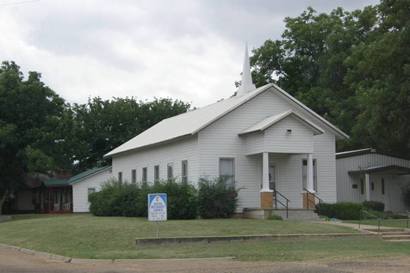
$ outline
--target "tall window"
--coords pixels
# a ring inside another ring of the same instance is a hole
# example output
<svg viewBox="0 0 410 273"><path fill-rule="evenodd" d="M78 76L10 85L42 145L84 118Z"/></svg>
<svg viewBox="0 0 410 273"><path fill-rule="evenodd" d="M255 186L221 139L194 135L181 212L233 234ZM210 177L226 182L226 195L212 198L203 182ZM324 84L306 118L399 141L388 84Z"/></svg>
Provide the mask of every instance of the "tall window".
<svg viewBox="0 0 410 273"><path fill-rule="evenodd" d="M134 168L131 172L131 179L132 183L136 183L136 179L137 181L136 176L136 171Z"/></svg>
<svg viewBox="0 0 410 273"><path fill-rule="evenodd" d="M187 160L183 160L181 163L181 178L183 183L187 183L188 181L188 162Z"/></svg>
<svg viewBox="0 0 410 273"><path fill-rule="evenodd" d="M302 175L303 187L306 188L307 184L307 159L303 159L302 164ZM317 186L317 163L316 159L313 159L313 190L316 191L317 191L318 187Z"/></svg>
<svg viewBox="0 0 410 273"><path fill-rule="evenodd" d="M234 186L235 180L235 169L234 158L220 158L219 161L219 175L225 182L227 186Z"/></svg>
<svg viewBox="0 0 410 273"><path fill-rule="evenodd" d="M94 188L88 188L87 191L87 199L89 202L89 197L92 193L96 192L96 189Z"/></svg>
<svg viewBox="0 0 410 273"><path fill-rule="evenodd" d="M381 180L381 192L383 196L385 193L385 181L383 177Z"/></svg>
<svg viewBox="0 0 410 273"><path fill-rule="evenodd" d="M118 172L118 179L119 183L122 183L122 178L123 180L122 173L123 172Z"/></svg>
<svg viewBox="0 0 410 273"><path fill-rule="evenodd" d="M147 167L144 167L142 170L142 182L146 183L147 181Z"/></svg>
<svg viewBox="0 0 410 273"><path fill-rule="evenodd" d="M364 193L364 181L361 177L360 182L360 189L362 196Z"/></svg>
<svg viewBox="0 0 410 273"><path fill-rule="evenodd" d="M173 163L168 163L167 166L167 178L168 180L172 180L173 178Z"/></svg>
<svg viewBox="0 0 410 273"><path fill-rule="evenodd" d="M159 176L160 177L159 173L160 169L159 170L159 165L155 165L157 166L154 166L154 182L158 182L160 180Z"/></svg>

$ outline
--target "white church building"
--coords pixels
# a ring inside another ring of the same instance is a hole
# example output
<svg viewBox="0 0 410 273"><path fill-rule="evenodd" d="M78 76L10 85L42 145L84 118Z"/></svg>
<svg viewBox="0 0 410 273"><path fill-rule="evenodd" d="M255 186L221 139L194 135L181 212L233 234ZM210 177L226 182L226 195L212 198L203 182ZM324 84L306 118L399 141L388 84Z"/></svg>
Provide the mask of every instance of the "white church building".
<svg viewBox="0 0 410 273"><path fill-rule="evenodd" d="M207 106L165 119L106 154L105 157L112 157L112 169L110 175L123 182L136 183L146 182L151 183L157 180L174 179L196 185L201 178L210 179L225 177L227 182L233 184L239 191L238 212L254 210L291 209L312 208L319 199L331 203L337 201L336 186L336 167L335 148L336 140L348 138L346 134L276 85L270 84L257 88L252 82L248 55L246 51L242 77L242 83L235 95ZM76 192L73 184L73 195Z"/></svg>

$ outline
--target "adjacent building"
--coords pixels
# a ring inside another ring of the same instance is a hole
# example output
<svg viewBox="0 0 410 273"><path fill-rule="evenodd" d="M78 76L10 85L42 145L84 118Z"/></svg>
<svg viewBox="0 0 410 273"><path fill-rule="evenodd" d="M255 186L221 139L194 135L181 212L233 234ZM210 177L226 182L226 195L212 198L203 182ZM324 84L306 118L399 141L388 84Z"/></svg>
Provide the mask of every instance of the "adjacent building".
<svg viewBox="0 0 410 273"><path fill-rule="evenodd" d="M369 148L357 150L342 152L336 154L337 193L337 201L357 202L370 201L384 202L386 211L400 212L404 212L410 209L405 203L404 198L404 193L408 188L410 184L410 160L377 152L376 150Z"/></svg>

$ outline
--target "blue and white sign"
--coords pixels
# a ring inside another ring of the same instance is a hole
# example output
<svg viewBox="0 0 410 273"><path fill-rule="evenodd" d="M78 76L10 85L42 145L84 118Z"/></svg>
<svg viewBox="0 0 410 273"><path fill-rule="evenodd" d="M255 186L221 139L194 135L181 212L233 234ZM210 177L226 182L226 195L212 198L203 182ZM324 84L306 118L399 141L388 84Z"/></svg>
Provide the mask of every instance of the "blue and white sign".
<svg viewBox="0 0 410 273"><path fill-rule="evenodd" d="M148 220L151 221L166 221L167 219L167 194L165 193L155 193L151 194L148 194Z"/></svg>

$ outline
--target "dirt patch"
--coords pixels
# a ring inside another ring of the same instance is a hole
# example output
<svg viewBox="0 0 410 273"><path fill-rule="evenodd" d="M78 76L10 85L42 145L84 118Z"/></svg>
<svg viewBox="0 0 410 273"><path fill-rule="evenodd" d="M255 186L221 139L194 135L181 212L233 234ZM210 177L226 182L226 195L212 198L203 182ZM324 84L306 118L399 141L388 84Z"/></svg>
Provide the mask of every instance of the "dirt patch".
<svg viewBox="0 0 410 273"><path fill-rule="evenodd" d="M186 259L142 260L120 260L116 261L104 260L80 260L69 263L21 252L16 249L4 248L0 247L0 272L26 273L31 272L53 273L106 272L147 272L152 273L156 272L179 273L215 273L236 272L240 273L257 272L263 273L267 272L294 273L302 272L309 273L345 273L349 272L368 273L390 272L401 273L408 273L410 266L410 256L376 259L359 259L328 261L296 262L244 262L228 259Z"/></svg>

